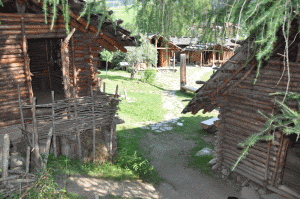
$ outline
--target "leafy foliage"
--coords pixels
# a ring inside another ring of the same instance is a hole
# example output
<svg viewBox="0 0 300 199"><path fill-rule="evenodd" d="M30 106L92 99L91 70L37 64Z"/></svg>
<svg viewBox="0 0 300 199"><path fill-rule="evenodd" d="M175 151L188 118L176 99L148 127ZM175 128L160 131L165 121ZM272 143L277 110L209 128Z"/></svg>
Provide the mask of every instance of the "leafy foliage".
<svg viewBox="0 0 300 199"><path fill-rule="evenodd" d="M113 59L113 53L111 53L111 52L106 50L105 48L100 54L101 55L101 59L104 61L109 62Z"/></svg>
<svg viewBox="0 0 300 199"><path fill-rule="evenodd" d="M111 61L110 61L113 66L117 68L121 67L120 66L120 62L124 61L126 56L126 53L123 52L119 50L117 51L112 53L113 55L113 57Z"/></svg>
<svg viewBox="0 0 300 199"><path fill-rule="evenodd" d="M157 74L156 70L152 68L147 68L149 69L146 69L144 73L145 81L150 84L152 84L155 80Z"/></svg>

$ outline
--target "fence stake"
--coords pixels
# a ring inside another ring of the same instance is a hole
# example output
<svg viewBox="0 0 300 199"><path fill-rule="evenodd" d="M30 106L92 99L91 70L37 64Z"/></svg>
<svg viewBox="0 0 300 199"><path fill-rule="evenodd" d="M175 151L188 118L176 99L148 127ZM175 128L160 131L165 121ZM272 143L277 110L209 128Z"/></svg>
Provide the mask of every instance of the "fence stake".
<svg viewBox="0 0 300 199"><path fill-rule="evenodd" d="M3 171L2 178L7 178L8 176L8 169L9 153L10 143L9 134L5 134L4 137L3 154L3 160L2 167ZM7 185L7 181L4 181L3 184L6 185Z"/></svg>
<svg viewBox="0 0 300 199"><path fill-rule="evenodd" d="M33 122L33 137L34 141L33 143L34 145L35 159L37 166L40 166L39 161L41 157L39 151L38 134L38 130L36 116L36 97L34 97L33 104L33 114L32 118Z"/></svg>
<svg viewBox="0 0 300 199"><path fill-rule="evenodd" d="M43 164L43 167L46 168L48 158L50 147L51 141L53 130L53 128L51 127L49 132L48 134L47 143L46 141L45 156L45 160Z"/></svg>
<svg viewBox="0 0 300 199"><path fill-rule="evenodd" d="M105 94L105 82L103 82L103 91Z"/></svg>
<svg viewBox="0 0 300 199"><path fill-rule="evenodd" d="M186 92L186 90L181 87L186 85L186 56L185 54L181 54L180 57L180 63L181 61L180 70L180 89L182 92Z"/></svg>
<svg viewBox="0 0 300 199"><path fill-rule="evenodd" d="M74 106L75 117L76 125L77 140L78 142L78 154L80 158L82 157L81 144L80 136L80 132L78 126L78 117L77 113L76 98L76 91L74 86L73 90L73 94L74 102L73 100Z"/></svg>
<svg viewBox="0 0 300 199"><path fill-rule="evenodd" d="M127 99L126 87L125 85L124 90L125 99Z"/></svg>
<svg viewBox="0 0 300 199"><path fill-rule="evenodd" d="M116 87L115 98L118 98L118 84Z"/></svg>
<svg viewBox="0 0 300 199"><path fill-rule="evenodd" d="M24 120L22 106L21 98L20 93L20 87L18 83L18 98L20 110L21 119L22 125L22 129L25 129Z"/></svg>
<svg viewBox="0 0 300 199"><path fill-rule="evenodd" d="M30 157L30 146L27 146L26 161L26 174L30 173L29 172Z"/></svg>
<svg viewBox="0 0 300 199"><path fill-rule="evenodd" d="M93 159L94 163L96 159L96 153L95 138L95 115L94 102L94 98L93 89L91 85L90 90L91 88L91 94L92 106L93 122Z"/></svg>
<svg viewBox="0 0 300 199"><path fill-rule="evenodd" d="M56 158L57 156L57 147L56 142L55 127L55 114L54 99L54 91L51 91L52 101L52 128L53 140L53 144L54 154Z"/></svg>

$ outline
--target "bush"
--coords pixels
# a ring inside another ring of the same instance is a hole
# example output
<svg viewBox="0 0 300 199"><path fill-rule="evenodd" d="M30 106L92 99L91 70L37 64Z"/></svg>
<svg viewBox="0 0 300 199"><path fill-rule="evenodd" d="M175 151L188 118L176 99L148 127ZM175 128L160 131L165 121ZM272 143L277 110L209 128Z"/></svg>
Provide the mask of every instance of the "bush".
<svg viewBox="0 0 300 199"><path fill-rule="evenodd" d="M145 81L150 84L151 84L153 83L155 79L157 74L156 70L152 68L149 68L145 70L144 75Z"/></svg>
<svg viewBox="0 0 300 199"><path fill-rule="evenodd" d="M116 160L117 164L121 167L123 168L132 170L142 177L148 174L148 175L151 174L154 168L150 165L151 164L136 151L132 154L125 148L118 152L118 156Z"/></svg>

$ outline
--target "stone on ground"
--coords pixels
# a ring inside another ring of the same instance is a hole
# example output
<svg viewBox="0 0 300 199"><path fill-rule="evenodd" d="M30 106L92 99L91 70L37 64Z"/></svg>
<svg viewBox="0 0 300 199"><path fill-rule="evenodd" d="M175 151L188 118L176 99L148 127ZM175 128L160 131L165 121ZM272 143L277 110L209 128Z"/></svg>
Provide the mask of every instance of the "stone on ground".
<svg viewBox="0 0 300 199"><path fill-rule="evenodd" d="M205 147L207 148L204 148L196 153L195 156L199 156L212 155L213 151L212 149Z"/></svg>

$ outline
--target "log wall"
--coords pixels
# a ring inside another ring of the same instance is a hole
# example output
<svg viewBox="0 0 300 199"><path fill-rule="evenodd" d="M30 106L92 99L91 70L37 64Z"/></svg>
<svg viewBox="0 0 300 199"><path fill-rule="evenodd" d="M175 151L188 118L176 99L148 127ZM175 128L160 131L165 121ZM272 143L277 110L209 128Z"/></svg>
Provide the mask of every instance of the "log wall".
<svg viewBox="0 0 300 199"><path fill-rule="evenodd" d="M269 64L261 69L259 78L254 86L253 83L257 70L253 70L250 75L233 90L225 95L226 101L222 102L220 132L222 132L222 141L220 146L221 150L221 164L229 169L233 166L243 151L237 144L244 142L249 136L258 132L265 126L266 119L256 111L259 110L268 117L276 108L273 100L275 96L269 96L269 93L280 92L285 92L287 81L288 80L286 71L278 85L277 84L284 68L281 63L269 61ZM285 162L289 138L278 132L275 136L276 142L270 144L270 149L267 142L260 142L254 145L250 150L246 158L240 162L235 171L243 175L252 175L258 182L262 182L266 180L269 185L273 184L277 185L282 182L282 174L280 174L284 169ZM289 91L300 93L300 67L291 66L291 86ZM297 107L295 102L287 102L295 111ZM282 100L282 96L276 97Z"/></svg>
<svg viewBox="0 0 300 199"><path fill-rule="evenodd" d="M45 39L62 39L67 36L63 20L59 16L55 23L53 30L50 30L51 19L51 15L48 16L48 25L45 24L45 19L43 14L22 14L24 15L5 13L0 13L0 61L1 65L0 70L0 108L1 112L0 119L0 127L20 123L20 119L17 85L20 84L21 99L25 105L30 103L31 89L31 83L35 84L38 78L31 78L29 72L37 73L48 77L50 72L51 83L64 87L58 84L61 80L59 75L47 68L46 53L47 55L46 47L49 43ZM82 33L77 30L74 34L74 47L70 42L69 46L70 68L70 88L73 89L74 83L74 67L76 72L75 78L77 81L78 94L83 95L87 95L89 90L89 85L95 85L94 69L90 66L97 64L98 51L100 43L95 42L91 44L92 33ZM22 25L24 30L26 40L35 39L40 39L39 42L35 42L31 43L25 42L25 49L35 55L30 55L29 66L35 68L31 71L26 68L22 36ZM30 115L30 111L24 113L26 117ZM39 47L44 50L38 51ZM78 23L75 27L79 28ZM71 23L70 29L73 27ZM23 25L22 24L22 16L23 18Z"/></svg>

